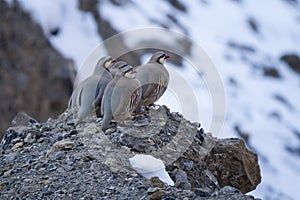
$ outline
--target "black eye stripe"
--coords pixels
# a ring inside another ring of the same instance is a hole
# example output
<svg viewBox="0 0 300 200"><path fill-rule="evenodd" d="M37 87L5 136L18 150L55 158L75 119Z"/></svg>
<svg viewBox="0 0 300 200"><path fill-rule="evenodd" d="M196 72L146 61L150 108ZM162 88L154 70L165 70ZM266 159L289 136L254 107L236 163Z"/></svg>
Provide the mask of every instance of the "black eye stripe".
<svg viewBox="0 0 300 200"><path fill-rule="evenodd" d="M125 65L123 65L118 68L121 69L127 66Z"/></svg>
<svg viewBox="0 0 300 200"><path fill-rule="evenodd" d="M166 56L164 53L163 55L158 58L158 60Z"/></svg>
<svg viewBox="0 0 300 200"><path fill-rule="evenodd" d="M132 71L132 69L128 69L128 70L124 72L125 74L129 72L130 71Z"/></svg>

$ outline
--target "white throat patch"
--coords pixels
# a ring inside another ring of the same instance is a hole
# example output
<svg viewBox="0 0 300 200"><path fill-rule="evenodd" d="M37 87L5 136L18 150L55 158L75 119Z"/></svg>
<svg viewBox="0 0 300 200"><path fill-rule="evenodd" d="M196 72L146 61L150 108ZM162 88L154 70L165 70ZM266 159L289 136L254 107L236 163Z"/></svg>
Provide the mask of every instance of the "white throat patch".
<svg viewBox="0 0 300 200"><path fill-rule="evenodd" d="M109 61L105 63L104 66L105 68L109 68L110 64L111 66L112 61Z"/></svg>
<svg viewBox="0 0 300 200"><path fill-rule="evenodd" d="M126 78L133 79L136 77L136 73L132 73L131 72L127 73L124 75Z"/></svg>
<svg viewBox="0 0 300 200"><path fill-rule="evenodd" d="M165 59L166 58L162 57L159 59L159 63L164 64L165 63Z"/></svg>

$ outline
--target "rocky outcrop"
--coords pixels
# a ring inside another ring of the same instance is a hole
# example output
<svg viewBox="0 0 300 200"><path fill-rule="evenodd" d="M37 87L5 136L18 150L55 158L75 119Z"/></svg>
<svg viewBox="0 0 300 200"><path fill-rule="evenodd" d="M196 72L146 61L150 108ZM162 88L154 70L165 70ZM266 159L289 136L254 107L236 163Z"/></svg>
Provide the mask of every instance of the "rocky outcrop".
<svg viewBox="0 0 300 200"><path fill-rule="evenodd" d="M171 113L166 106L157 106L148 110L142 115L137 116L131 121L127 121L121 126L112 123L109 129L104 132L100 129L101 120L91 115L83 122L73 118L72 111L68 110L56 119L50 119L44 123L38 123L29 116L22 114L14 120L15 127L9 128L1 144L0 171L0 193L2 198L14 197L38 199L39 198L71 198L78 199L83 198L136 199L183 199L184 197L198 199L254 199L254 197L243 194L252 190L260 183L261 177L256 154L246 149L244 144L241 140L232 138L228 139L221 139L215 138L209 133L205 133L198 123L191 123L178 113ZM167 186L155 177L147 180L135 172L131 167L128 159L139 153L149 154L162 160L166 166L166 169L175 183L175 186Z"/></svg>
<svg viewBox="0 0 300 200"><path fill-rule="evenodd" d="M1 112L0 119L0 133L4 133L13 117L20 111L24 111L29 114L42 121L60 114L65 109L67 102L72 90L74 72L72 62L62 57L62 55L53 48L45 36L40 26L33 22L29 14L22 11L16 3L10 7L4 0L0 0L0 92L0 108ZM1 139L3 134L0 134Z"/></svg>

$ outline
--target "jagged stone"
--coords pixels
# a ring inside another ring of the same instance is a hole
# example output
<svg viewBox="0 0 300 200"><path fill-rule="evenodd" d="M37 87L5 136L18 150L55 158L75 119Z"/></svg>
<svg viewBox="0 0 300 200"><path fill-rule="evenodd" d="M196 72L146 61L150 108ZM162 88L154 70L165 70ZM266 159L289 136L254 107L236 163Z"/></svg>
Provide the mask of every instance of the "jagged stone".
<svg viewBox="0 0 300 200"><path fill-rule="evenodd" d="M260 170L259 168L257 155L246 148L244 143L241 139L231 138L229 139L222 139L216 140L215 146L211 149L211 153L205 158L204 162L207 168L216 176L221 187L228 186L232 186L238 189L244 193L254 190L261 181Z"/></svg>
<svg viewBox="0 0 300 200"><path fill-rule="evenodd" d="M31 117L27 114L23 112L19 112L13 119L10 126L12 127L23 126L27 126L31 124L33 124L37 122L37 120L35 120L35 119Z"/></svg>

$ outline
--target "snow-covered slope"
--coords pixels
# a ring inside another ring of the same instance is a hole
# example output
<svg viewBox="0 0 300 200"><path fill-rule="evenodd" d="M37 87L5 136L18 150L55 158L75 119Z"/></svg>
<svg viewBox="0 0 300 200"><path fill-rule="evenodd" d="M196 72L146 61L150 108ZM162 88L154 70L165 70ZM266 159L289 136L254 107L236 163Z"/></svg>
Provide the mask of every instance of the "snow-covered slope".
<svg viewBox="0 0 300 200"><path fill-rule="evenodd" d="M227 113L223 131L220 137L238 136L244 138L251 149L258 153L262 174L262 182L252 194L266 199L299 199L298 185L300 174L300 75L291 70L280 58L283 54L291 52L296 55L300 56L300 3L296 0L214 0L210 1L202 0L192 0L188 1L176 0L161 1L157 0L147 1L117 1L101 0L98 9L101 15L111 22L114 28L121 32L139 28L164 26L188 35L193 41L201 46L212 59L220 74L225 87ZM20 0L22 7L32 13L36 21L41 24L53 45L66 56L74 60L78 69L92 50L102 41L97 32L97 24L90 13L79 10L77 1L68 1L58 0L52 1ZM185 61L182 69L168 64L169 69L176 71L184 77L198 98L199 119L203 126L208 129L212 114L211 97L205 83ZM180 111L180 104L174 102L172 94L168 94L159 102L169 105L175 111ZM182 104L189 103L189 99L180 103ZM60 31L55 35L55 29ZM144 56L143 61L149 57ZM269 75L270 69L273 73Z"/></svg>

